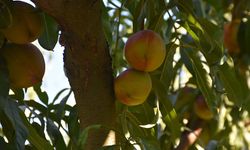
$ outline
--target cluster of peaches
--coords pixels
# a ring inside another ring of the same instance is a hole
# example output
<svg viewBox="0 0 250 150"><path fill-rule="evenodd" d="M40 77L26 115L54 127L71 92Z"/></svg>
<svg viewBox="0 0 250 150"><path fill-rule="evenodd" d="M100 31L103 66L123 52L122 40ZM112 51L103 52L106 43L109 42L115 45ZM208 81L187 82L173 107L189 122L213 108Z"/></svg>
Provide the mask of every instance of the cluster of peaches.
<svg viewBox="0 0 250 150"><path fill-rule="evenodd" d="M152 87L151 76L150 78L149 72L153 71L160 67L164 60L166 55L166 51L164 42L162 38L158 34L153 31L149 30L142 30L129 37L125 45L124 49L125 57L130 66L131 67L119 74L119 76L115 79L114 83L114 87L116 98L122 103L126 105L131 106L142 104L147 98L151 91Z"/></svg>
<svg viewBox="0 0 250 150"><path fill-rule="evenodd" d="M12 20L9 26L0 30L0 34L1 34L5 37L6 41L0 48L0 59L3 59L5 61L9 74L10 86L13 88L26 88L34 85L41 82L45 71L45 64L43 56L39 49L34 45L30 43L35 40L40 36L43 31L43 23L42 18L36 8L29 4L24 2L18 1L13 1L8 8L10 12Z"/></svg>

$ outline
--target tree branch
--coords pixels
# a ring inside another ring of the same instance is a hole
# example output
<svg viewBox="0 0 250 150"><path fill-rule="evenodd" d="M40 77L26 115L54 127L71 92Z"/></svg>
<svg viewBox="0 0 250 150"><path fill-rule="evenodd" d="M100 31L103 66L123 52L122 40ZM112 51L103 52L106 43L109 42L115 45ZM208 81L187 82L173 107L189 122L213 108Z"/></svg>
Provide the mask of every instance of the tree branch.
<svg viewBox="0 0 250 150"><path fill-rule="evenodd" d="M77 104L81 127L83 129L89 125L100 124L113 128L115 123L115 101L113 89L113 80L112 65L108 47L103 31L101 19L101 8L100 1L96 0L95 1L83 0L33 0L40 8L57 20L62 30L62 34L64 37L65 45L64 58L66 73L75 96L76 102ZM103 130L94 131L89 134L88 143L85 148L91 150L98 149L104 142L109 131L102 129Z"/></svg>

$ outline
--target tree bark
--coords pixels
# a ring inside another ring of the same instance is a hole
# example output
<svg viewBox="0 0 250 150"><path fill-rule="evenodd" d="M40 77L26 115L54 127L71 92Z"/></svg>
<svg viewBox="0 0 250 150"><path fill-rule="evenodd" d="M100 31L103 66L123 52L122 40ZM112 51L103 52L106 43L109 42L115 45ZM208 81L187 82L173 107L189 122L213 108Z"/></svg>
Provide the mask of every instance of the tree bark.
<svg viewBox="0 0 250 150"><path fill-rule="evenodd" d="M64 60L66 70L66 74L68 78L76 99L81 127L83 129L89 125L100 124L111 127L114 127L115 119L115 105L114 100L112 68L111 59L109 53L109 49L104 36L101 19L101 8L100 1L96 0L33 0L39 7L57 20L62 30L62 35L65 43ZM91 132L89 135L88 141L85 149L93 150L96 149L102 145L107 135L108 131L103 129Z"/></svg>

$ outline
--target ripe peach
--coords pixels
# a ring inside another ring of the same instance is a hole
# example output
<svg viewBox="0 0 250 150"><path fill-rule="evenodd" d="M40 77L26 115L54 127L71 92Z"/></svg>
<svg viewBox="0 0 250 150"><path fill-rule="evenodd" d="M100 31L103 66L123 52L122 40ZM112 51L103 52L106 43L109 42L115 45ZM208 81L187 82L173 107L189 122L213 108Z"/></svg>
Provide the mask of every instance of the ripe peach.
<svg viewBox="0 0 250 150"><path fill-rule="evenodd" d="M26 88L34 85L42 81L43 76L45 71L45 64L44 59L42 54L38 48L31 44L26 44L22 45L16 44L6 44L1 50L0 48L0 53L6 61L8 70L9 72L10 86L14 88Z"/></svg>
<svg viewBox="0 0 250 150"><path fill-rule="evenodd" d="M33 41L37 39L42 32L43 30L43 24L42 19L40 15L34 7L27 3L19 1L13 1L13 7L11 7L12 19L13 17L12 22L10 26L9 27L2 30L1 30L5 37L10 41L14 43L21 44L25 44Z"/></svg>
<svg viewBox="0 0 250 150"><path fill-rule="evenodd" d="M200 118L205 120L209 120L213 118L213 114L211 110L209 108L203 96L199 95L201 96L198 96L194 103L194 106L193 106L195 114Z"/></svg>
<svg viewBox="0 0 250 150"><path fill-rule="evenodd" d="M128 69L120 74L115 80L114 83L114 88L116 97L120 102L129 106L132 106L142 104L147 98L151 90L152 86L151 79L149 74L145 72L138 71L134 69Z"/></svg>
<svg viewBox="0 0 250 150"><path fill-rule="evenodd" d="M240 49L237 38L238 30L239 30L240 20L233 20L233 21L224 25L224 44L226 49L227 47L229 55L234 55L239 53L240 51Z"/></svg>
<svg viewBox="0 0 250 150"><path fill-rule="evenodd" d="M141 71L145 71L148 72L153 71L159 67L163 62L166 55L166 51L164 42L160 36L156 33L150 30L144 30L136 33L130 37L129 38L126 43L124 49L125 53L125 57L128 62L131 66L131 67Z"/></svg>

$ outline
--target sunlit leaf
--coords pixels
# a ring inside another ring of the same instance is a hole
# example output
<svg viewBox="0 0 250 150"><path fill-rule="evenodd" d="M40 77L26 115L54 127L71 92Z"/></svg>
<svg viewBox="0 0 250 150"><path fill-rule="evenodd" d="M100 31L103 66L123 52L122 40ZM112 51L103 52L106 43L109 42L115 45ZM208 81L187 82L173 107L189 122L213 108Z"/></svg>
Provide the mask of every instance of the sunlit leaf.
<svg viewBox="0 0 250 150"><path fill-rule="evenodd" d="M163 116L163 120L167 123L166 124L170 129L171 134L172 138L170 139L174 144L175 139L177 139L180 135L180 125L179 121L178 116L173 106L173 105L169 99L168 100L166 88L164 86L161 81L160 81L154 77L150 76L152 77L153 89L158 98L160 107L160 110Z"/></svg>
<svg viewBox="0 0 250 150"><path fill-rule="evenodd" d="M153 109L147 102L147 101L142 104L137 106L131 107L128 108L131 113L136 116L136 117L139 121L141 124L139 125L145 125L149 124L154 125L157 121L158 116L155 114Z"/></svg>
<svg viewBox="0 0 250 150"><path fill-rule="evenodd" d="M192 64L192 67L195 74L194 75L195 78L198 86L206 100L209 105L211 110L215 112L216 107L216 103L217 99L214 90L213 92L212 80L210 76L207 71L206 71L204 67L205 67L202 63L201 59L197 52L193 51L186 51L187 54Z"/></svg>
<svg viewBox="0 0 250 150"><path fill-rule="evenodd" d="M167 55L164 61L163 67L161 72L160 79L164 84L165 88L166 86L166 91L170 90L169 89L170 84L171 86L171 82L174 77L175 72L173 71L174 67L173 69L174 54L176 53L176 49L178 46L173 43L169 43L166 47L167 53Z"/></svg>
<svg viewBox="0 0 250 150"><path fill-rule="evenodd" d="M219 66L218 67L218 75L221 81L225 88L226 94L230 100L239 106L242 106L243 102L244 103L246 95L245 94L245 93L249 93L246 90L246 85L241 85L235 73L235 72L232 59L227 59L227 60L223 65Z"/></svg>

